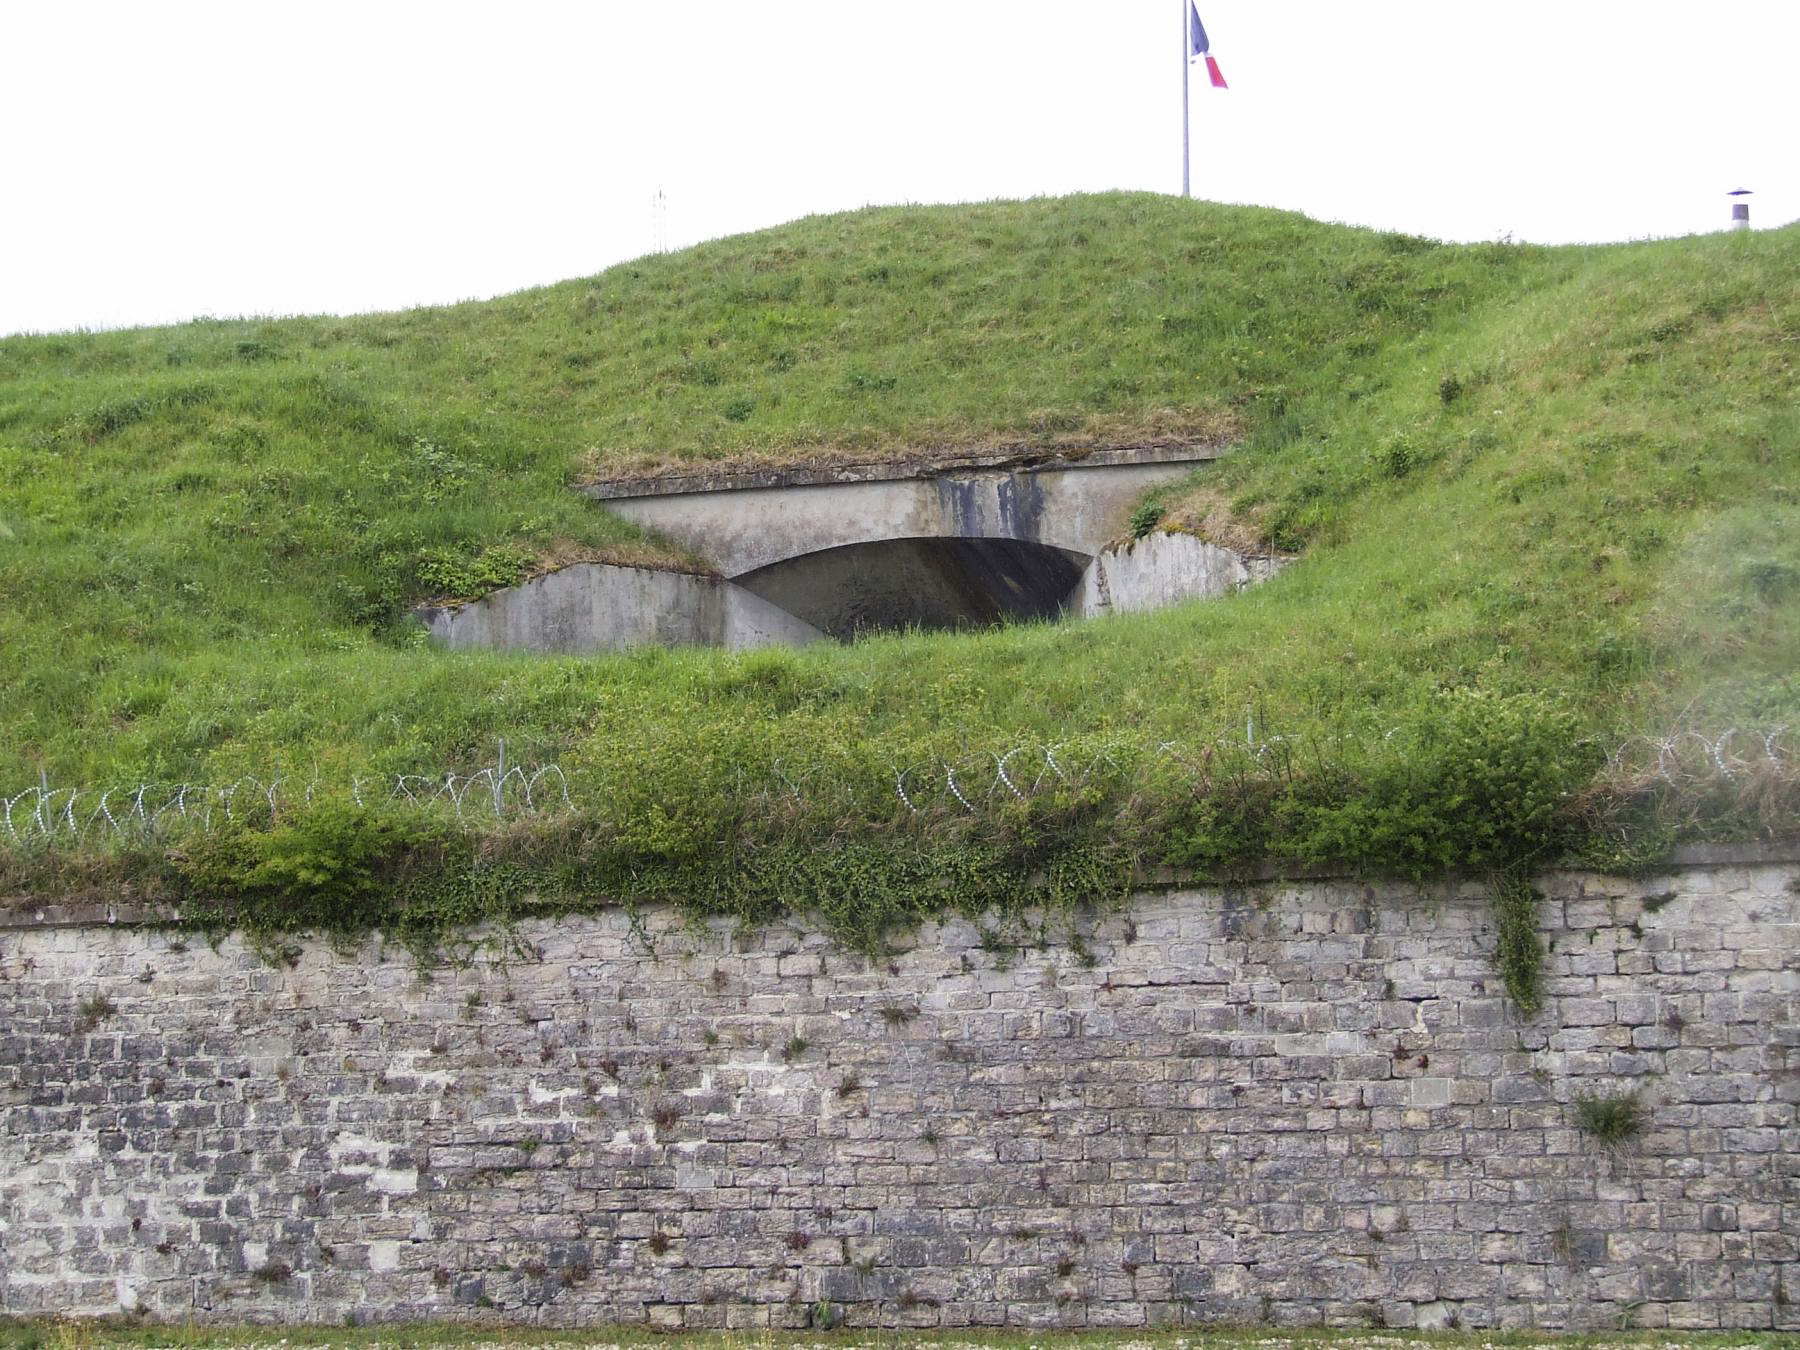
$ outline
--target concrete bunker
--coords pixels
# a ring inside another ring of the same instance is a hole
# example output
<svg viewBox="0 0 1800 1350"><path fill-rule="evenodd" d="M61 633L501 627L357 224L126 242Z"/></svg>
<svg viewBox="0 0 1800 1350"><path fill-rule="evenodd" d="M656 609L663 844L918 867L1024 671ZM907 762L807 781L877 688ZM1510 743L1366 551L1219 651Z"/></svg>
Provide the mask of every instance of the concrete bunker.
<svg viewBox="0 0 1800 1350"><path fill-rule="evenodd" d="M717 575L698 576L600 564L581 564L468 604L419 611L434 637L449 645L569 652L613 650L642 644L791 645L903 629L962 629L1145 609L1238 589L1273 574L1276 559L1246 557L1183 533L1129 538L1132 512L1147 490L1176 481L1219 452L1212 446L1099 450L1079 457L968 457L955 461L890 461L763 472L694 474L591 484L584 491L624 517L669 537L712 563Z"/></svg>

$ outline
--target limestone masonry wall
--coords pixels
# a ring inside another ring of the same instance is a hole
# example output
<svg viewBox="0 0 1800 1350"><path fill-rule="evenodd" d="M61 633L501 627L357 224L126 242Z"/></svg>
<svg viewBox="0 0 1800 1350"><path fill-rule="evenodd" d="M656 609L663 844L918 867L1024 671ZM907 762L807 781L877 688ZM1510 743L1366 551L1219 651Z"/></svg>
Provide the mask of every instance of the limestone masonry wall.
<svg viewBox="0 0 1800 1350"><path fill-rule="evenodd" d="M1536 1018L1516 1013L1487 962L1491 931L1479 894L1328 882L1151 893L1088 926L1086 942L1012 951L965 921L928 927L888 964L870 964L802 931L688 933L667 913L534 923L461 966L421 973L403 951L310 944L269 965L243 944L127 926L34 926L28 913L0 934L0 1310L17 1314L138 1310L168 1320L457 1318L678 1326L1199 1323L1215 1321L1800 1328L1800 866L1693 867L1634 882L1569 872L1542 878L1551 999ZM1610 1148L1577 1127L1576 1099L1632 1092L1649 1111L1643 1132Z"/></svg>

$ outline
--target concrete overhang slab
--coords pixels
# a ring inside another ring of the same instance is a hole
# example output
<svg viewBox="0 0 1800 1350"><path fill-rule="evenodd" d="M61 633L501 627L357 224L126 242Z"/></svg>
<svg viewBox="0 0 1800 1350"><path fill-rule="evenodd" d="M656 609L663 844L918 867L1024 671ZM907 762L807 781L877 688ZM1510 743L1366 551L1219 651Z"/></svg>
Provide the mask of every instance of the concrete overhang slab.
<svg viewBox="0 0 1800 1350"><path fill-rule="evenodd" d="M1125 531L1132 508L1147 489L1177 480L1225 451L1217 445L1157 445L1035 457L1014 453L931 460L913 459L749 472L700 473L588 484L583 490L624 517L677 541L732 578L802 555L849 545L910 538L1008 539L1032 542L1091 556Z"/></svg>

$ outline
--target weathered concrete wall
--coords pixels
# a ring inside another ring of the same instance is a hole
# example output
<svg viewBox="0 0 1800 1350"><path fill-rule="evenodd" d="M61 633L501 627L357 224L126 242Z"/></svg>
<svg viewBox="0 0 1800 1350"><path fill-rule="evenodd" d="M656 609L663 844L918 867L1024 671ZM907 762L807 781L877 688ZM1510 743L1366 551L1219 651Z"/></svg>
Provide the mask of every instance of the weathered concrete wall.
<svg viewBox="0 0 1800 1350"><path fill-rule="evenodd" d="M1087 566L1069 604L1070 615L1084 617L1153 610L1187 600L1224 595L1271 577L1282 564L1272 557L1247 557L1187 534L1155 532L1102 550Z"/></svg>
<svg viewBox="0 0 1800 1350"><path fill-rule="evenodd" d="M819 550L875 541L929 537L999 538L1029 541L1089 556L1125 531L1132 508L1149 488L1177 480L1219 452L1213 447L1193 447L1180 450L1096 453L1083 459L1024 466L943 468L939 464L864 466L865 472L846 481L766 482L767 477L657 480L633 484L598 484L587 489L619 514L680 542L732 577Z"/></svg>
<svg viewBox="0 0 1800 1350"><path fill-rule="evenodd" d="M572 653L615 650L641 645L718 644L733 649L773 645L800 646L823 637L819 630L756 595L720 578L604 564L575 564L465 605L418 611L434 638L452 648L489 648Z"/></svg>
<svg viewBox="0 0 1800 1350"><path fill-rule="evenodd" d="M0 1304L11 1313L141 1311L168 1319L457 1317L696 1326L797 1325L823 1300L862 1324L1123 1324L1224 1321L1800 1328L1800 897L1794 864L1695 868L1631 883L1578 873L1545 877L1550 1004L1537 1018L1518 1017L1486 962L1492 938L1479 897L1334 883L1152 894L1092 927L1086 946L1000 953L968 922L930 927L889 964L870 966L803 932L691 934L666 913L644 915L653 955L621 913L525 927L534 962L489 955L423 980L405 955L313 945L271 968L243 947L105 925L0 932ZM1575 1127L1577 1097L1637 1091L1650 1112L1645 1133L1609 1151Z"/></svg>

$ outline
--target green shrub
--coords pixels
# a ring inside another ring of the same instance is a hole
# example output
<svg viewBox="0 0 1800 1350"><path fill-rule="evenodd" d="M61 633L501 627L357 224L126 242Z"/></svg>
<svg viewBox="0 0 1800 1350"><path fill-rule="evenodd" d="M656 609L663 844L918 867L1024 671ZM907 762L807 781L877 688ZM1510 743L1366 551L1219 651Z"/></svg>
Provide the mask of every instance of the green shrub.
<svg viewBox="0 0 1800 1350"><path fill-rule="evenodd" d="M446 599L475 599L494 590L519 584L535 561L534 554L512 543L488 546L475 551L466 545L424 549L418 554L415 570L419 586L427 594Z"/></svg>
<svg viewBox="0 0 1800 1350"><path fill-rule="evenodd" d="M1128 527L1133 538L1141 538L1147 535L1159 525L1165 512L1165 505L1160 497L1144 500L1131 513Z"/></svg>
<svg viewBox="0 0 1800 1350"><path fill-rule="evenodd" d="M375 927L395 906L394 890L408 863L429 852L442 856L445 833L426 818L381 813L346 801L324 799L266 830L235 827L195 839L174 858L178 874L193 900L197 917L230 915L259 931L358 931Z"/></svg>
<svg viewBox="0 0 1800 1350"><path fill-rule="evenodd" d="M1388 440L1375 455L1375 462L1382 476L1396 480L1404 478L1420 466L1422 459L1421 453L1408 435L1400 434Z"/></svg>
<svg viewBox="0 0 1800 1350"><path fill-rule="evenodd" d="M1577 743L1575 719L1556 699L1533 693L1506 694L1466 687L1439 694L1366 749L1350 744L1339 749L1337 770L1327 764L1291 782L1278 806L1292 851L1304 862L1348 861L1372 870L1400 872L1416 876L1456 868L1505 869L1551 852L1562 837L1561 811L1572 792L1588 779L1597 764L1597 752Z"/></svg>

